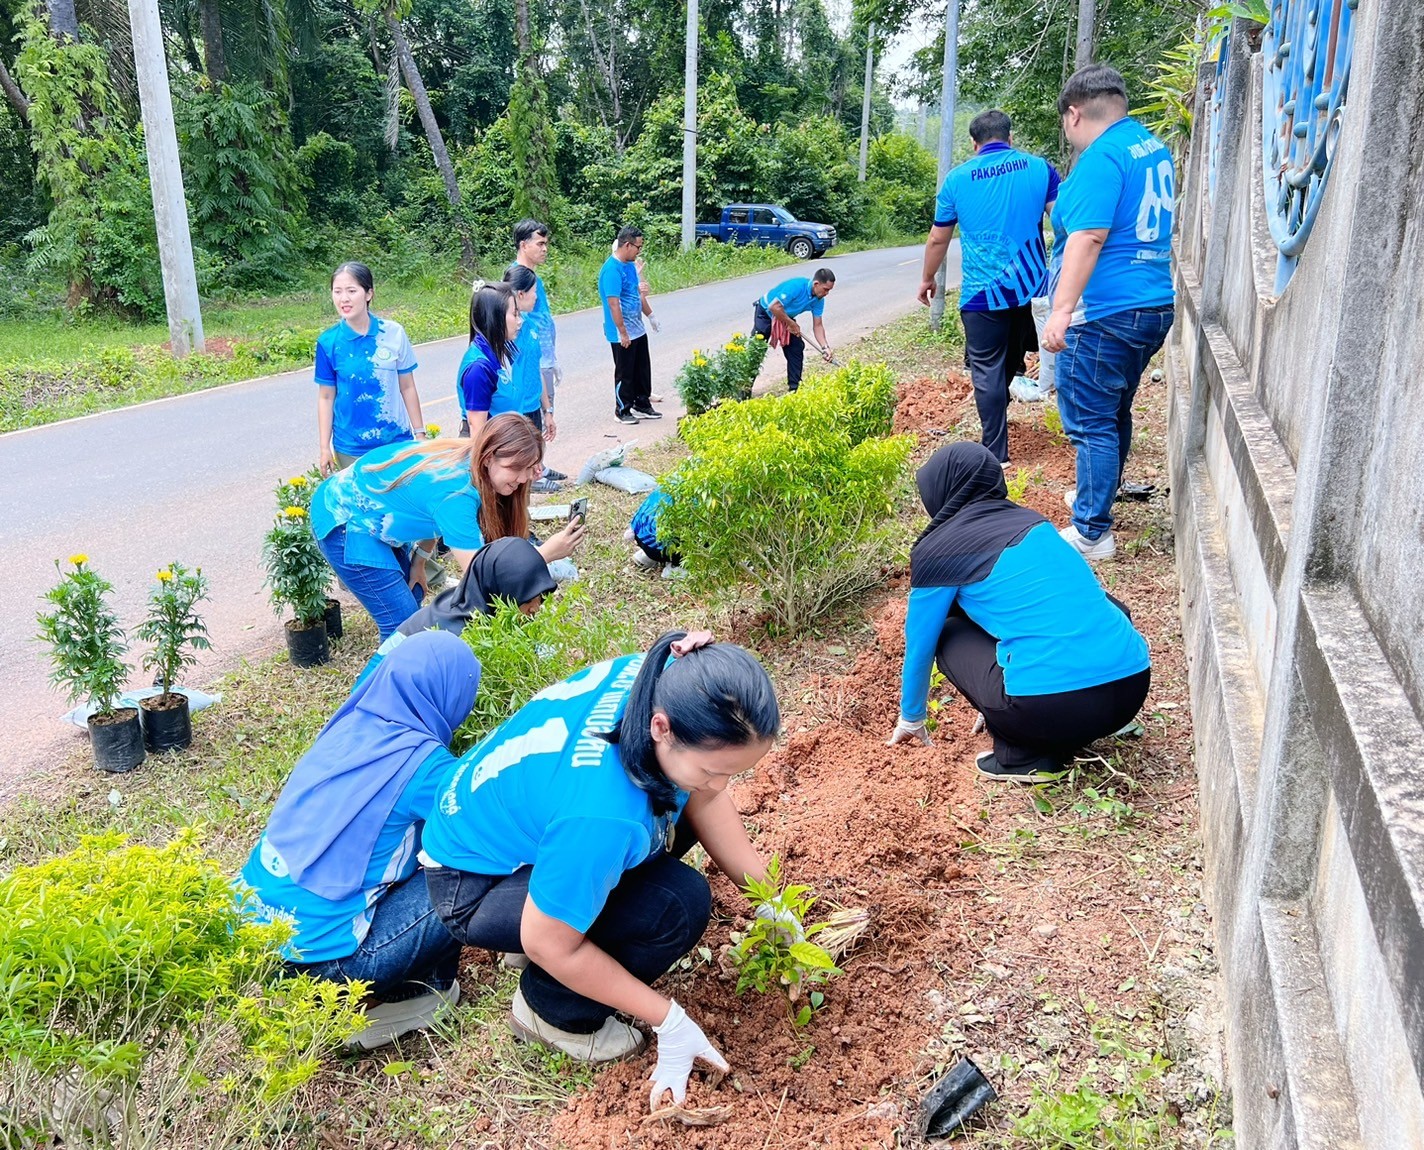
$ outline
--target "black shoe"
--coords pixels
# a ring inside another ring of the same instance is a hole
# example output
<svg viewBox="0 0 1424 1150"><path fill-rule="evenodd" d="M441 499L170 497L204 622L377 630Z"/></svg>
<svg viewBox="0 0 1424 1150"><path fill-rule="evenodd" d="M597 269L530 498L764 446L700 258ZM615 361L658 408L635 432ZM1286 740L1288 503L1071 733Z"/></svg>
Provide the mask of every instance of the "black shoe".
<svg viewBox="0 0 1424 1150"><path fill-rule="evenodd" d="M976 755L975 766L982 775L999 780L1035 784L1055 781L1067 772L1065 766L1056 760L1045 757L1021 766L1002 766L991 750Z"/></svg>
<svg viewBox="0 0 1424 1150"><path fill-rule="evenodd" d="M636 425L639 421L632 409L628 409L620 411L615 411L615 417L618 422L631 425Z"/></svg>
<svg viewBox="0 0 1424 1150"><path fill-rule="evenodd" d="M641 420L654 420L663 418L662 414L654 409L649 405L640 406L635 404L631 410L636 417Z"/></svg>
<svg viewBox="0 0 1424 1150"><path fill-rule="evenodd" d="M545 467L542 478L558 482L568 480L567 474L551 468Z"/></svg>

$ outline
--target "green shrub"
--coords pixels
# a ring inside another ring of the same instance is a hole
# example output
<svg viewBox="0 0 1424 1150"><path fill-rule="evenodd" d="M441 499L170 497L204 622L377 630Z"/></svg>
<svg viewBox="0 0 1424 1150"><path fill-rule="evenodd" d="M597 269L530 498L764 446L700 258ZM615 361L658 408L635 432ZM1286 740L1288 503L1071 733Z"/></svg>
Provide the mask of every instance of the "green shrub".
<svg viewBox="0 0 1424 1150"><path fill-rule="evenodd" d="M810 377L802 384L801 392L812 394L835 393L844 409L845 426L853 446L868 438L888 436L892 430L897 397L895 374L884 364L866 364L853 360L845 366L835 371Z"/></svg>
<svg viewBox="0 0 1424 1150"><path fill-rule="evenodd" d="M694 589L705 592L749 579L760 590L776 627L794 631L881 580L890 542L886 524L900 492L913 440L869 438L853 444L849 429L856 417L840 387L829 387L728 405L687 422L684 436L694 454L662 482L671 500L660 521L672 547L681 552Z"/></svg>
<svg viewBox="0 0 1424 1150"><path fill-rule="evenodd" d="M584 667L637 648L631 627L620 618L597 611L587 592L575 584L548 598L536 616L524 616L515 603L499 602L492 616L476 615L462 634L480 661L482 674L474 710L454 736L454 750L460 754L508 718L543 688L565 678Z"/></svg>
<svg viewBox="0 0 1424 1150"><path fill-rule="evenodd" d="M263 984L281 969L279 948L289 934L286 925L245 922L222 867L204 856L190 831L164 847L127 846L119 835L85 839L76 851L34 866L20 866L0 882L0 1110L10 1133L85 1146L157 1147L179 1145L223 1146L247 1138L264 1145L263 1127L279 1118L296 1091L318 1071L319 1055L359 1029L362 989L298 978L267 989Z"/></svg>

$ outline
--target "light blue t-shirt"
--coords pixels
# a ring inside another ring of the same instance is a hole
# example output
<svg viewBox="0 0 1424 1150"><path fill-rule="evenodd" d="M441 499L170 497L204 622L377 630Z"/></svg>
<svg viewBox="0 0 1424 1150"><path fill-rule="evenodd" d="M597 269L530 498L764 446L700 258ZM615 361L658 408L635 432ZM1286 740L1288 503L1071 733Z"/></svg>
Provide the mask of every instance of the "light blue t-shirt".
<svg viewBox="0 0 1424 1150"><path fill-rule="evenodd" d="M625 262L611 255L601 267L598 284L600 299L603 309L605 338L611 343L619 343L619 336L608 301L612 296L619 299L625 328L631 340L644 335L646 330L641 309L641 297L636 266L632 261Z"/></svg>
<svg viewBox="0 0 1424 1150"><path fill-rule="evenodd" d="M670 830L688 795L679 791L677 812L654 817L649 798L626 777L617 746L599 736L617 727L645 655L637 654L601 662L547 688L459 760L426 824L422 857L425 863L482 875L503 876L532 865L529 894L540 911L582 933L592 925L625 872L654 856L670 842Z"/></svg>
<svg viewBox="0 0 1424 1150"><path fill-rule="evenodd" d="M1044 159L1012 149L1008 143L992 141L946 175L935 202L934 223L937 227L959 226L962 257L961 311L994 311L1023 306L1044 292L1047 278L1047 254L1043 239L1042 215L1058 193L1060 180L1056 169Z"/></svg>
<svg viewBox="0 0 1424 1150"><path fill-rule="evenodd" d="M499 386L490 409L491 416L507 412L513 412L526 415L540 410L542 406L541 348L535 325L529 321L530 312L525 318L515 344L513 362L502 370Z"/></svg>
<svg viewBox="0 0 1424 1150"><path fill-rule="evenodd" d="M760 300L762 307L769 312L773 304L777 302L781 303L788 317L793 319L809 309L813 317L822 317L824 310L825 298L817 298L812 292L812 280L807 277L798 277L787 280L769 290Z"/></svg>
<svg viewBox="0 0 1424 1150"><path fill-rule="evenodd" d="M911 721L925 718L931 668L949 611L956 602L971 620L998 640L997 661L1003 672L1005 692L1012 697L1055 694L1109 683L1149 668L1148 646L1125 613L1109 600L1086 561L1059 535L1053 524L1045 522L1029 530L1017 544L1004 549L986 580L960 587L916 587L910 591L905 624L906 651L902 674L901 714Z"/></svg>
<svg viewBox="0 0 1424 1150"><path fill-rule="evenodd" d="M422 762L397 800L377 838L363 882L363 890L343 900L329 900L298 885L289 875L287 863L269 842L265 830L233 886L248 897L243 905L246 916L257 922L286 921L293 926L293 935L281 952L288 961L311 963L347 957L355 952L368 933L378 901L390 886L409 878L416 870L422 827L455 760L447 750L437 749Z"/></svg>
<svg viewBox="0 0 1424 1150"><path fill-rule="evenodd" d="M555 345L556 335L554 318L547 297L542 277L536 274L535 303L533 310L526 315L524 321L524 329L531 329L539 348L539 367L547 369L558 365Z"/></svg>
<svg viewBox="0 0 1424 1150"><path fill-rule="evenodd" d="M393 549L438 537L457 550L478 550L484 542L479 523L480 495L471 482L469 463L444 464L414 473L408 481L388 490L390 484L415 468L425 456L419 450L400 463L383 467L410 445L394 444L371 451L352 466L324 480L313 495L310 512L313 531L322 540L340 525L345 525L345 561L358 565L400 570Z"/></svg>
<svg viewBox="0 0 1424 1150"><path fill-rule="evenodd" d="M399 389L399 376L414 371L418 365L408 337L400 324L371 314L368 332L360 336L343 320L319 335L316 346L314 376L316 384L336 389L333 417L333 447L345 455L361 455L375 447L413 438L409 417Z"/></svg>
<svg viewBox="0 0 1424 1150"><path fill-rule="evenodd" d="M1055 287L1069 233L1106 227L1109 231L1072 322L1077 325L1130 309L1167 306L1175 303L1170 260L1176 178L1171 154L1164 144L1138 122L1125 116L1107 129L1082 154L1062 187L1051 218L1055 235L1052 278Z"/></svg>

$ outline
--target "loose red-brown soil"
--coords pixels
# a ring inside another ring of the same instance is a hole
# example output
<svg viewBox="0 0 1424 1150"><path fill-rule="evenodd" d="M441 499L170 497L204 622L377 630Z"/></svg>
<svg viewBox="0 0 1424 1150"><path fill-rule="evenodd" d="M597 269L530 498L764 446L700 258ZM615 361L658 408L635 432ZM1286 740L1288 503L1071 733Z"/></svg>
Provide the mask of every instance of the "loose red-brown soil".
<svg viewBox="0 0 1424 1150"><path fill-rule="evenodd" d="M987 1120L1002 1131L1055 1061L1066 1088L1098 1052L1090 1032L1102 1021L1137 1032L1150 1047L1167 1011L1158 972L1170 953L1210 951L1187 921L1196 902L1194 777L1166 511L1160 498L1153 504L1118 504L1119 559L1099 570L1115 594L1128 603L1154 654L1154 686L1142 716L1148 732L1140 741L1099 745L1076 782L1047 793L981 780L971 765L988 736L971 734L973 711L944 687L933 747L885 747L897 713L906 581L902 574L870 610L868 639L845 674L814 674L782 687L786 741L732 791L763 852L780 854L788 880L812 883L824 904L870 908L873 923L842 963L845 974L825 985L825 1004L798 1034L780 994L738 996L714 961L673 973L664 983L729 1059L733 1072L717 1086L695 1074L687 1106L726 1108L709 1129L646 1121L653 1051L608 1070L552 1120L549 1146L718 1148L902 1146L916 1144L916 1103L929 1084L962 1053L974 1054L1002 1095ZM1032 475L1024 501L1060 525L1067 521L1061 492L1072 482L1072 449L1044 430L1040 406L1015 405L1010 441L1014 462ZM966 378L903 385L896 429L918 433L925 456L973 403ZM745 903L720 874L712 879L718 915L703 942L716 954L740 924ZM1128 479L1148 478L1162 467L1160 429L1130 467ZM1087 785L1131 801L1129 814L1104 815L1083 796ZM1161 387L1141 401L1160 428Z"/></svg>

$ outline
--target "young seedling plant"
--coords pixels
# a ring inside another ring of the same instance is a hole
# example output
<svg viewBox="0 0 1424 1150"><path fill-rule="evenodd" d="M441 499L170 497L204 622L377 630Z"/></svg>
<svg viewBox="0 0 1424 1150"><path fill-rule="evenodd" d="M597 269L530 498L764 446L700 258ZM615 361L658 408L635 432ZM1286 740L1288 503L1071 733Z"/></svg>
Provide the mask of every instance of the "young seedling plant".
<svg viewBox="0 0 1424 1150"><path fill-rule="evenodd" d="M808 885L782 885L779 858L771 858L764 883L749 879L742 892L754 911L746 931L732 933L732 946L726 958L737 975L736 991L739 995L750 989L762 994L778 987L786 996L793 1026L797 1031L809 1022L814 1011L824 1004L824 996L819 990L810 990L806 1001L797 1006L803 991L841 973L829 951L809 940L833 925L828 921L809 923L808 914L817 900Z"/></svg>

